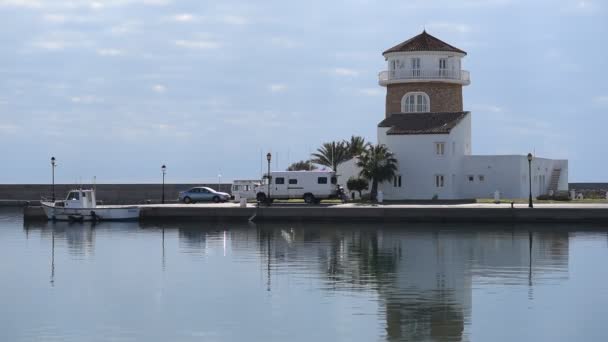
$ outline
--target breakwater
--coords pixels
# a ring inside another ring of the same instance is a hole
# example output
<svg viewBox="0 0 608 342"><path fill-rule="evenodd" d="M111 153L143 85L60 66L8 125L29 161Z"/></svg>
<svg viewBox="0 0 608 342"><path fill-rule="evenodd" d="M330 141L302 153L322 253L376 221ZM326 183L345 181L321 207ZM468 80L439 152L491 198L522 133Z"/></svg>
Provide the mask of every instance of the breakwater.
<svg viewBox="0 0 608 342"><path fill-rule="evenodd" d="M289 206L257 207L252 205L242 208L235 204L229 203L215 205L211 204L199 205L142 205L140 220L144 222L200 221L273 222L372 222L376 223L389 222L449 222L472 223L583 223L608 224L608 205L572 205L546 204L530 209L522 205L512 208L508 205L481 204L461 205L345 205L323 206ZM27 207L24 214L26 220L46 220L40 207Z"/></svg>
<svg viewBox="0 0 608 342"><path fill-rule="evenodd" d="M160 203L162 194L162 184L95 184L97 200L105 204L143 204L148 202L153 203ZM52 186L48 184L0 184L0 205L22 205L27 202L34 205L38 203L42 196L50 199L52 192ZM218 190L218 183L213 184L165 184L165 198L166 202L172 202L176 201L179 192L197 186L205 186ZM70 190L80 187L85 188L93 188L92 184L75 185L73 184L55 184L55 189L56 199L63 199ZM231 184L224 183L220 185L220 191L230 193L231 188Z"/></svg>

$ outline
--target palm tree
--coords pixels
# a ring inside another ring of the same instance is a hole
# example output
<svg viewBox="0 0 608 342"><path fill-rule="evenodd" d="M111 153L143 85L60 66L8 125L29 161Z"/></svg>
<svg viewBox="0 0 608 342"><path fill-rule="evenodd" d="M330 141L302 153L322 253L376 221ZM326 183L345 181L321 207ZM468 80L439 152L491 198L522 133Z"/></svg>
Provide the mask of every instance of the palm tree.
<svg viewBox="0 0 608 342"><path fill-rule="evenodd" d="M397 170L397 161L392 152L383 144L378 144L376 145L371 145L358 157L357 166L361 168L360 176L370 181L372 185L371 190L371 196L372 200L377 200L378 184L390 180L395 177Z"/></svg>
<svg viewBox="0 0 608 342"><path fill-rule="evenodd" d="M291 164L287 169L287 171L298 171L305 170L303 171L313 170L317 169L317 167L313 165L311 161L309 160L303 161L303 160Z"/></svg>
<svg viewBox="0 0 608 342"><path fill-rule="evenodd" d="M363 153L369 144L367 141L366 143L364 138L360 136L353 136L355 135L351 136L350 141L345 141L348 151L350 157L352 158L357 156Z"/></svg>
<svg viewBox="0 0 608 342"><path fill-rule="evenodd" d="M350 159L347 148L346 143L342 141L341 142L331 141L333 142L324 143L318 150L317 148L317 153L313 153L311 161L314 163L330 167L337 173L338 164L339 165L346 161Z"/></svg>

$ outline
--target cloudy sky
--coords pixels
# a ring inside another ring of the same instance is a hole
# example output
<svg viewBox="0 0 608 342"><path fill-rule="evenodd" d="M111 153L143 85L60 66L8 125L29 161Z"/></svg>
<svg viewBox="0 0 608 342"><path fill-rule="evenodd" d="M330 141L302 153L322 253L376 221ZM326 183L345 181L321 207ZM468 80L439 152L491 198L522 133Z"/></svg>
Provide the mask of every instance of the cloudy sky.
<svg viewBox="0 0 608 342"><path fill-rule="evenodd" d="M471 72L472 84L464 89L465 109L473 112L473 153L478 154L524 154L531 150L540 156L570 159L570 181L607 181L608 91L608 3L602 0L414 0L378 1L354 0L260 1L147 0L0 0L0 149L3 162L0 183L48 182L51 156L58 158L57 181L70 183L97 177L98 182L147 182L160 180L160 165L168 164L168 182L216 180L219 172L226 179L259 177L261 152L274 152L273 168L285 168L289 162L306 158L321 142L357 134L376 141L376 124L383 118L385 90L377 84L377 73L386 67L381 51L426 30L430 33L468 52L463 66Z"/></svg>

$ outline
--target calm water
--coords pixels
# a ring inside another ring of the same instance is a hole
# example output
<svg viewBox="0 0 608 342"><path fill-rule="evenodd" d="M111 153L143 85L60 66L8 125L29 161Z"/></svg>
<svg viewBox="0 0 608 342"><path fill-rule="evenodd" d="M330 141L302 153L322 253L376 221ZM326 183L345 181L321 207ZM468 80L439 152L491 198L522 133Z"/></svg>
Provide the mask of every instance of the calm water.
<svg viewBox="0 0 608 342"><path fill-rule="evenodd" d="M0 208L0 341L384 341L608 341L608 231L592 227L541 227L380 225L224 224L177 224L142 226L136 223L68 224L58 223L23 225L20 211Z"/></svg>

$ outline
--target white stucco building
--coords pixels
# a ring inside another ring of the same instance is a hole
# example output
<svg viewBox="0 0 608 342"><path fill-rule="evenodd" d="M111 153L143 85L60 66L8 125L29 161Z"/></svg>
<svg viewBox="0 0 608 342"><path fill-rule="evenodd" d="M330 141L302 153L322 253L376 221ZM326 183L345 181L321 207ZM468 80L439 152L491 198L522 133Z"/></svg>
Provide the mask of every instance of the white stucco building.
<svg viewBox="0 0 608 342"><path fill-rule="evenodd" d="M377 125L378 142L387 146L398 160L398 175L393 181L380 184L379 189L387 200L424 199L438 198L445 199L492 198L495 191L499 191L502 198L527 198L529 193L528 163L527 155L472 155L471 113L463 109L462 87L470 84L469 72L462 69L462 59L466 56L465 52L424 32L387 50L383 54L387 62L387 70L380 73L379 84L387 89L385 118ZM533 196L568 190L568 160L553 160L534 156L531 166ZM342 166L341 181L358 173L351 160Z"/></svg>

